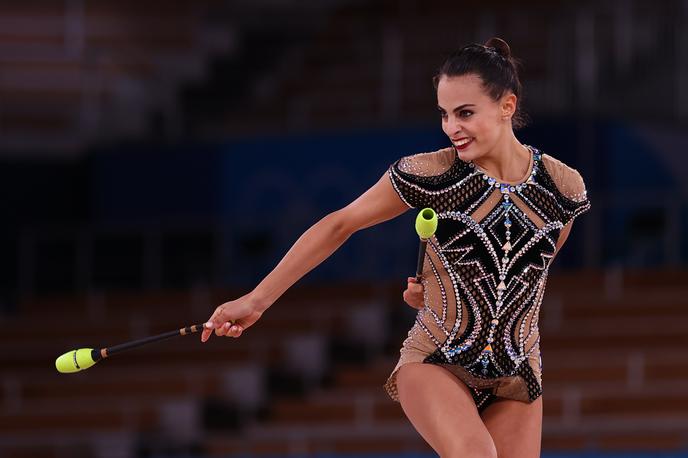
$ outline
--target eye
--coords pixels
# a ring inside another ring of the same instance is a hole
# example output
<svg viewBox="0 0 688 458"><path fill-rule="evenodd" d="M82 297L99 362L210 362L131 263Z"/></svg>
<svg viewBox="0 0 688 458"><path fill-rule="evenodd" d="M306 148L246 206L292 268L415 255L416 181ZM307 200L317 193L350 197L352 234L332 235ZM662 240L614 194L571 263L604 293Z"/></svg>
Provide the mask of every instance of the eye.
<svg viewBox="0 0 688 458"><path fill-rule="evenodd" d="M472 115L474 113L470 110L461 110L460 112L460 116L464 117L468 117ZM468 113L468 115L464 116L465 113Z"/></svg>
<svg viewBox="0 0 688 458"><path fill-rule="evenodd" d="M439 111L439 113L440 117L444 119L445 118L447 117L447 113L443 111Z"/></svg>

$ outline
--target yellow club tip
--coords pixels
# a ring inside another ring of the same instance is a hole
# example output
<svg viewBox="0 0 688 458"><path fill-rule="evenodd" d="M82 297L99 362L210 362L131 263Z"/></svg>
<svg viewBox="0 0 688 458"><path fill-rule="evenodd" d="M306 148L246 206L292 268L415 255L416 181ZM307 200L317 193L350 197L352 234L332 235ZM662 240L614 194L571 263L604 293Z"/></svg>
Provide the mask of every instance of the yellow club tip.
<svg viewBox="0 0 688 458"><path fill-rule="evenodd" d="M80 349L70 350L57 358L54 364L59 373L75 373L93 366L98 361L94 361L92 357L92 348L82 348Z"/></svg>
<svg viewBox="0 0 688 458"><path fill-rule="evenodd" d="M438 220L436 212L431 208L423 208L418 214L416 218L415 225L416 231L421 239L428 239L432 237L435 233L438 224Z"/></svg>

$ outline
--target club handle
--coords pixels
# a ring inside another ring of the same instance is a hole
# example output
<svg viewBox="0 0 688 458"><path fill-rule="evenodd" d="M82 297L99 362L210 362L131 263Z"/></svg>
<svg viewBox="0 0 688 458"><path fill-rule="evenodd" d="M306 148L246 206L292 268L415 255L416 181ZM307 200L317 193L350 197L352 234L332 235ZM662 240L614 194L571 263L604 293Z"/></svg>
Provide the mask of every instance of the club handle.
<svg viewBox="0 0 688 458"><path fill-rule="evenodd" d="M427 244L427 240L421 239L419 246L417 266L416 271L416 278L419 282L421 280L422 276L424 260Z"/></svg>
<svg viewBox="0 0 688 458"><path fill-rule="evenodd" d="M101 359L126 350L134 348L151 343L178 336L196 333L202 331L204 327L203 324L197 324L195 325L189 326L172 331L127 342L109 347L98 351Z"/></svg>

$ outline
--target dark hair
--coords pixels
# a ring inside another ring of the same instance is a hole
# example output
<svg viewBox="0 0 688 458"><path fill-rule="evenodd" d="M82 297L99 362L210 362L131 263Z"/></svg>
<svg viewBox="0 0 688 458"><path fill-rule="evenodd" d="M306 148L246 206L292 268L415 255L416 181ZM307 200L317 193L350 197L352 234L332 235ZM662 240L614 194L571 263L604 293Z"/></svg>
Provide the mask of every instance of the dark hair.
<svg viewBox="0 0 688 458"><path fill-rule="evenodd" d="M512 126L514 130L524 127L529 121L528 116L521 110L522 100L522 88L517 69L521 67L521 61L512 56L509 45L502 39L493 36L483 45L475 43L470 44L450 54L433 78L433 84L436 91L440 80L444 76L451 77L474 74L481 78L484 87L487 93L494 101L498 101L509 89L517 96L517 103L515 112L512 118Z"/></svg>

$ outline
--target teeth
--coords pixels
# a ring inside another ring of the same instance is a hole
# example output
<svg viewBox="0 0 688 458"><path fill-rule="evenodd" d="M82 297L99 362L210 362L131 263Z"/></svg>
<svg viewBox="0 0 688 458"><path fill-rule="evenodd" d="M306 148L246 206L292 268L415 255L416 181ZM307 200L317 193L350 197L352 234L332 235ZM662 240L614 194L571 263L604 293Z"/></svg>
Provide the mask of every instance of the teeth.
<svg viewBox="0 0 688 458"><path fill-rule="evenodd" d="M471 138L466 138L468 139L464 139L457 142L456 143L457 146L461 146L467 143L473 139Z"/></svg>

